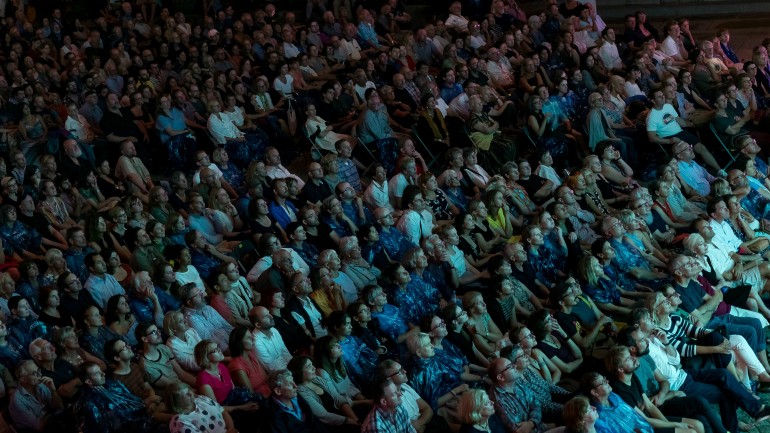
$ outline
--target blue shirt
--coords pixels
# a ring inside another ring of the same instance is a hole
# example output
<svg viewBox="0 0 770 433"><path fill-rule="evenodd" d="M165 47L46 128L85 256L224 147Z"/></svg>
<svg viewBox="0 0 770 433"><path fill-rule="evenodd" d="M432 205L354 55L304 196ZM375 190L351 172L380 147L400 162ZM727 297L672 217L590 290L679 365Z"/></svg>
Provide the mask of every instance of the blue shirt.
<svg viewBox="0 0 770 433"><path fill-rule="evenodd" d="M380 139L392 137L393 132L389 125L389 118L386 107L383 105L379 105L381 106L374 110L367 108L364 113L362 121L359 126L358 135L362 143L367 144L372 143Z"/></svg>
<svg viewBox="0 0 770 433"><path fill-rule="evenodd" d="M168 142L172 137L164 130L169 127L175 131L179 131L187 129L184 115L181 110L177 109L176 107L172 107L168 115L164 113L159 115L156 120L156 129L158 130L161 140L164 144Z"/></svg>

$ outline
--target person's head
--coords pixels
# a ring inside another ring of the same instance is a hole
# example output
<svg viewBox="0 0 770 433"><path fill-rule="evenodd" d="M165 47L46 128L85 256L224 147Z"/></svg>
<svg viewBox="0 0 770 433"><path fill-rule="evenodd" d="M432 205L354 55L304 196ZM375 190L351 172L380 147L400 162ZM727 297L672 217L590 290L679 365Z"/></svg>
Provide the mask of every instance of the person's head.
<svg viewBox="0 0 770 433"><path fill-rule="evenodd" d="M584 433L595 423L599 416L595 407L591 405L589 399L583 396L577 396L568 401L564 406L562 413L564 425L571 431L577 433Z"/></svg>
<svg viewBox="0 0 770 433"><path fill-rule="evenodd" d="M195 394L190 386L180 381L170 383L172 384L166 387L164 398L166 405L173 414L182 414L186 413L194 407Z"/></svg>
<svg viewBox="0 0 770 433"><path fill-rule="evenodd" d="M87 386L92 387L103 386L106 381L106 376L97 362L87 361L79 366L78 371L78 375L81 381Z"/></svg>
<svg viewBox="0 0 770 433"><path fill-rule="evenodd" d="M214 341L207 339L203 339L195 346L194 353L194 357L197 364L204 369L208 368L223 361L224 357L220 348Z"/></svg>
<svg viewBox="0 0 770 433"><path fill-rule="evenodd" d="M407 338L407 347L411 355L421 358L432 358L435 354L435 349L431 341L430 335L423 332L411 333Z"/></svg>
<svg viewBox="0 0 770 433"><path fill-rule="evenodd" d="M281 401L288 402L297 397L297 386L292 376L292 373L287 370L279 370L271 373L268 379L268 384L271 390L273 397Z"/></svg>

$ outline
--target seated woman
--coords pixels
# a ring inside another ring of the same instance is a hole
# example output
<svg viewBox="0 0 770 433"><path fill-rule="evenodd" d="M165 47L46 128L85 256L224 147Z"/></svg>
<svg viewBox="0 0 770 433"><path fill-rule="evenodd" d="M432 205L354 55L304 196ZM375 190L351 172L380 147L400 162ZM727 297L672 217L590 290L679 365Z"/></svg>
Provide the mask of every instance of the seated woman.
<svg viewBox="0 0 770 433"><path fill-rule="evenodd" d="M226 411L230 413L241 426L245 427L245 422L251 415L255 415L260 403L265 400L262 396L245 388L235 388L227 367L224 363L225 358L219 346L212 340L204 339L195 346L195 355L196 363L202 367L196 377L196 384L199 394L210 398L223 406Z"/></svg>
<svg viewBox="0 0 770 433"><path fill-rule="evenodd" d="M558 369L562 375L568 375L575 374L582 367L584 359L580 348L566 334L556 320L552 317L547 309L537 310L527 322L532 334L537 342L536 348L540 350L546 358L550 360ZM556 383L552 377L552 382Z"/></svg>
<svg viewBox="0 0 770 433"><path fill-rule="evenodd" d="M110 297L107 303L105 315L105 320L111 330L115 332L123 338L130 345L135 347L138 343L134 331L139 322L131 311L126 295L115 295Z"/></svg>
<svg viewBox="0 0 770 433"><path fill-rule="evenodd" d="M524 221L523 217L515 218L511 215L507 204L504 199L504 189L502 180L498 180L489 186L484 195L484 200L487 210L486 220L491 230L501 239L506 240L510 239L514 232L514 227L522 227Z"/></svg>
<svg viewBox="0 0 770 433"><path fill-rule="evenodd" d="M490 314L488 313L487 306L480 292L470 291L463 296L463 304L464 310L468 312L468 320L465 327L474 338L474 342L477 349L485 356L490 357L494 355L497 350L497 344L503 337L503 333L491 318Z"/></svg>
<svg viewBox="0 0 770 433"><path fill-rule="evenodd" d="M647 261L659 267L665 267L668 259L665 254L665 252L651 235L647 226L641 221L634 212L628 209L622 209L618 215L618 219L622 222L626 232L623 238L623 242L639 250Z"/></svg>
<svg viewBox="0 0 770 433"><path fill-rule="evenodd" d="M567 138L563 130L559 130L560 119L552 112L543 112L543 106L544 102L539 95L534 95L529 98L527 125L533 140L538 148L546 149L550 152L557 164L557 168L562 169L569 165L567 160L570 158L574 159L577 150L575 142Z"/></svg>
<svg viewBox="0 0 770 433"><path fill-rule="evenodd" d="M423 199L432 212L438 222L447 221L452 221L459 212L458 208L451 203L445 192L438 187L438 183L434 174L430 172L426 172L421 175L419 179L419 184Z"/></svg>
<svg viewBox="0 0 770 433"><path fill-rule="evenodd" d="M405 266L400 263L396 263L386 270L385 275L390 284L389 297L394 305L400 309L408 324L417 325L422 317L435 311L439 304L440 294L436 289L421 278L413 278ZM419 256L420 248L415 248L405 253L411 258L410 262L417 266L417 261L422 260L427 267L427 260L424 255Z"/></svg>
<svg viewBox="0 0 770 433"><path fill-rule="evenodd" d="M360 421L347 399L337 393L334 387L329 384L327 380L320 377L316 374L316 369L311 358L307 356L296 356L290 361L287 367L292 374L298 393L308 404L313 413L321 423L345 433L354 433L360 431Z"/></svg>
<svg viewBox="0 0 770 433"><path fill-rule="evenodd" d="M210 115L207 123L209 132L214 142L219 145L223 145L228 152L232 157L234 163L244 170L252 160L261 159L264 154L268 140L267 136L260 130L256 133L245 133L240 131L233 123L228 115L221 111L221 106L218 100L214 100L209 103L209 108Z"/></svg>
<svg viewBox="0 0 770 433"><path fill-rule="evenodd" d="M473 214L467 213L461 213L455 220L454 226L459 236L459 247L468 262L475 267L483 267L494 255L494 253L482 253L474 233L475 225Z"/></svg>
<svg viewBox="0 0 770 433"><path fill-rule="evenodd" d="M483 200L472 200L469 205L469 210L473 218L474 227L471 230L471 234L479 250L483 254L492 254L498 251L508 238L502 228L506 226L512 230L512 222L505 220L506 216L503 209L503 222L498 221L500 211L502 207L498 208L498 215L493 215L490 219L489 209ZM492 230L493 223L499 225L498 230ZM490 193L490 198L493 199L499 194Z"/></svg>
<svg viewBox="0 0 770 433"><path fill-rule="evenodd" d="M305 124L305 131L308 137L321 149L336 154L335 144L340 140L344 140L355 146L357 139L349 135L337 133L333 131L333 127L323 119L317 115L315 105L311 103L306 106L305 113L307 117Z"/></svg>
<svg viewBox="0 0 770 433"><path fill-rule="evenodd" d="M596 410L591 404L588 398L582 396L578 396L573 398L565 404L563 412L563 421L565 425L564 433L597 433L597 429L595 425L598 418L598 414Z"/></svg>
<svg viewBox="0 0 770 433"><path fill-rule="evenodd" d="M165 95L160 98L155 126L160 136L161 143L166 147L168 160L172 170L188 171L195 165L193 160L197 145L197 141L188 124L191 123L180 110L172 105L171 96Z"/></svg>
<svg viewBox="0 0 770 433"><path fill-rule="evenodd" d="M36 304L41 307L37 310L39 313L39 320L45 323L53 329L57 328L61 328L74 325L74 319L71 317L64 317L59 310L60 300L59 290L54 287L44 287L40 292L38 299L36 299Z"/></svg>
<svg viewBox="0 0 770 433"><path fill-rule="evenodd" d="M196 395L188 385L180 382L174 382L167 387L166 398L166 406L173 416L169 424L169 432L174 433L182 433L198 431L202 421L210 422L216 427L207 431L211 433L227 433L236 429L231 416L221 405L214 400L204 395Z"/></svg>
<svg viewBox="0 0 770 433"><path fill-rule="evenodd" d="M317 374L324 382L329 389L332 389L353 407L371 405L371 400L367 400L366 398L350 379L342 357L342 348L337 338L329 335L317 339L314 354L314 365L318 366L317 370Z"/></svg>
<svg viewBox="0 0 770 433"><path fill-rule="evenodd" d="M569 383L569 380L562 381L562 372L557 365L538 348L538 341L534 334L525 326L510 328L509 337L513 344L518 344L521 348L525 357L528 358L530 370L547 382L551 384L564 383Z"/></svg>
<svg viewBox="0 0 770 433"><path fill-rule="evenodd" d="M436 357L436 351L428 334L420 332L412 334L407 338L407 345L409 352L412 356L405 366L411 372L410 385L431 407L434 411L449 406L454 406L449 402L456 402L458 393L457 388L461 389L465 382L479 381L481 377L471 373L469 365L464 365L462 360L457 358L450 364L447 357Z"/></svg>
<svg viewBox="0 0 770 433"><path fill-rule="evenodd" d="M611 279L605 274L604 269L598 259L590 255L586 255L579 260L577 267L577 272L579 277L583 282L583 291L594 301L602 311L609 315L622 318L630 314L632 309L636 303L631 297L642 297L647 295L640 292L632 292L626 291L621 288Z"/></svg>
<svg viewBox="0 0 770 433"><path fill-rule="evenodd" d="M170 349L180 366L186 371L193 373L199 372L201 368L195 360L194 352L197 345L202 340L197 331L189 325L187 320L181 310L167 312L164 317L163 326L164 332L168 337L165 344Z"/></svg>
<svg viewBox="0 0 770 433"><path fill-rule="evenodd" d="M103 369L107 367L105 362L80 347L77 334L72 326L66 326L57 330L54 334L54 343L57 349L58 358L65 362L69 363L73 368L77 368L86 362L93 362L97 364Z"/></svg>
<svg viewBox="0 0 770 433"><path fill-rule="evenodd" d="M371 285L364 288L361 294L361 298L370 309L371 319L372 322L377 322L377 327L392 341L399 343L404 343L410 328L401 310L395 306L388 303L387 295L382 288L376 285Z"/></svg>
<svg viewBox="0 0 770 433"><path fill-rule="evenodd" d="M234 328L230 335L228 347L230 351L231 360L228 367L233 383L237 387L245 388L252 392L256 392L266 398L270 396L271 392L267 382L268 376L255 354L255 345L254 336L249 327L242 326Z"/></svg>
<svg viewBox="0 0 770 433"><path fill-rule="evenodd" d="M482 166L490 172L494 173L498 173L503 165L507 162L515 159L516 155L516 148L515 144L510 137L504 136L500 131L500 126L495 120L491 119L487 113L483 111L483 103L479 95L472 95L469 101L470 113L470 118L468 122L468 126L471 130L471 139L475 147L482 152L479 159Z"/></svg>
<svg viewBox="0 0 770 433"><path fill-rule="evenodd" d="M508 431L506 427L495 412L493 403L489 398L487 392L481 389L472 389L461 394L458 406L458 415L461 425L459 433L476 433L480 431L485 431L489 433L505 433Z"/></svg>
<svg viewBox="0 0 770 433"><path fill-rule="evenodd" d="M360 339L352 335L352 319L343 311L335 311L327 316L326 322L329 335L336 338L341 348L342 354L342 359L352 382L359 386L364 387L369 386L373 377L378 363L380 359L379 355Z"/></svg>
<svg viewBox="0 0 770 433"><path fill-rule="evenodd" d="M451 146L449 133L442 113L436 106L435 97L430 93L425 93L421 99L421 105L424 109L417 121L416 128L419 137L435 156L441 155Z"/></svg>

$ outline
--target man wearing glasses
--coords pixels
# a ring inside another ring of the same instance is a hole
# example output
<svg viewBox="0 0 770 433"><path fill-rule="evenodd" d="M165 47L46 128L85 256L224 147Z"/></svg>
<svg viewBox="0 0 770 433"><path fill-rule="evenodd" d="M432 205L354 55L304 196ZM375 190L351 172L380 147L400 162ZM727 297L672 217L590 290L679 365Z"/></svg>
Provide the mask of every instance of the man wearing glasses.
<svg viewBox="0 0 770 433"><path fill-rule="evenodd" d="M489 391L490 399L494 401L495 411L510 432L520 431L541 432L547 430L546 426L542 421L542 408L532 389L527 387L522 379L522 374L515 368L515 364L506 358L501 357L493 360L488 367L488 374L493 383Z"/></svg>
<svg viewBox="0 0 770 433"><path fill-rule="evenodd" d="M135 331L136 338L143 346L142 354L140 363L144 370L150 384L156 392L164 390L169 384L181 381L193 387L196 387L196 380L194 376L186 371L179 365L170 349L164 345L160 330L154 323L150 322L139 323Z"/></svg>
<svg viewBox="0 0 770 433"><path fill-rule="evenodd" d="M9 411L17 429L26 429L39 432L47 430L56 425L56 419L58 414L64 407L62 399L57 390L52 378L41 375L41 369L31 360L24 360L16 368L15 373L18 380L18 389L11 397L9 404Z"/></svg>

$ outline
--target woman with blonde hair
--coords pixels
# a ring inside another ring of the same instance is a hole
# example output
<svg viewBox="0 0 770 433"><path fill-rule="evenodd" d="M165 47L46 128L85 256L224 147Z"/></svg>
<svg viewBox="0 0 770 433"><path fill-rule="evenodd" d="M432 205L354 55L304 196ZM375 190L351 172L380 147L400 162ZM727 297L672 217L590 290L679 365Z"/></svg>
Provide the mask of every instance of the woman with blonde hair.
<svg viewBox="0 0 770 433"><path fill-rule="evenodd" d="M666 335L668 341L682 357L691 357L697 355L706 355L714 364L718 368L725 368L735 375L740 382L750 389L752 380L758 380L765 383L770 382L770 376L753 350L743 336L733 334L726 338L720 334L695 325L688 316L673 314L682 302L680 296L670 285L665 285L662 292L658 292L648 297L646 307L651 313L652 324Z"/></svg>
<svg viewBox="0 0 770 433"><path fill-rule="evenodd" d="M197 344L201 342L201 338L195 329L189 326L185 317L181 310L167 312L164 317L163 324L164 333L169 336L165 343L169 348L182 368L189 372L194 373L199 371L200 367L195 360L194 351Z"/></svg>
<svg viewBox="0 0 770 433"><path fill-rule="evenodd" d="M45 274L42 277L41 286L55 286L59 276L69 271L68 267L61 250L54 248L50 248L45 255L45 260L47 267Z"/></svg>
<svg viewBox="0 0 770 433"><path fill-rule="evenodd" d="M585 255L579 261L577 267L577 273L582 282L584 292L595 302L602 312L609 315L624 316L630 314L635 302L628 298L623 295L628 295L640 297L645 295L639 292L628 292L619 287L612 279L606 275L604 269L598 259L590 255Z"/></svg>
<svg viewBox="0 0 770 433"><path fill-rule="evenodd" d="M480 292L474 291L470 291L463 296L463 308L468 314L468 320L465 326L474 338L474 342L479 351L486 356L493 356L497 348L496 346L499 340L503 339L503 333L494 322L488 312L486 304Z"/></svg>
<svg viewBox="0 0 770 433"><path fill-rule="evenodd" d="M646 224L643 223L631 209L623 209L618 214L618 218L621 222L626 230L626 232L623 237L623 242L632 246L641 252L643 257L655 266L665 267L668 259L663 253L656 240L652 237Z"/></svg>
<svg viewBox="0 0 770 433"><path fill-rule="evenodd" d="M57 330L54 335L54 343L57 349L58 358L70 364L73 368L77 368L85 362L90 362L98 364L102 369L106 369L106 365L103 361L92 354L81 348L77 334L72 326L66 326Z"/></svg>
<svg viewBox="0 0 770 433"><path fill-rule="evenodd" d="M489 399L487 392L481 389L471 389L461 394L457 408L459 418L461 422L460 433L477 433L481 432L494 433L504 433L508 431L500 419L495 413L494 403Z"/></svg>
<svg viewBox="0 0 770 433"><path fill-rule="evenodd" d="M766 278L770 276L764 266L760 267L758 261L736 262L714 246L712 252L702 235L697 233L692 233L682 242L686 252L690 253L699 263L702 269L701 275L713 286L714 290L725 290L725 301L730 304L743 305L749 310L760 313L767 318L770 318L770 311L759 294L764 290Z"/></svg>

